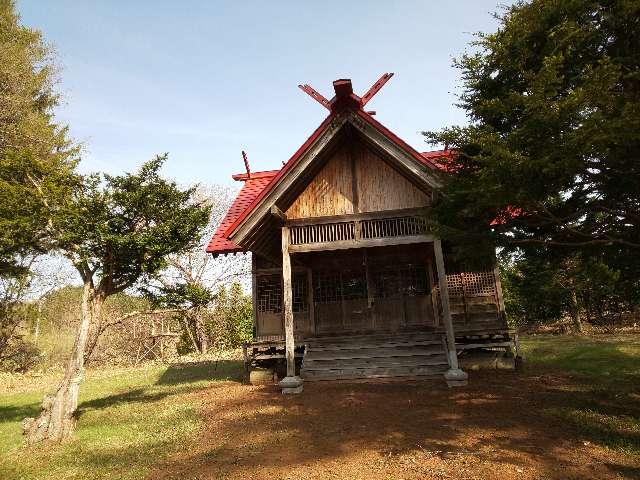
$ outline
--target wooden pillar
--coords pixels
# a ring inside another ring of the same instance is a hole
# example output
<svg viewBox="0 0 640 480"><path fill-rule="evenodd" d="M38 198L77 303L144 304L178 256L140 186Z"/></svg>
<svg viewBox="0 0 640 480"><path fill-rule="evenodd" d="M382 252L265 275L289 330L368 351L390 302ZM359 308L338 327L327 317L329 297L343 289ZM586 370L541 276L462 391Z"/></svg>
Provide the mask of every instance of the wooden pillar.
<svg viewBox="0 0 640 480"><path fill-rule="evenodd" d="M282 227L282 264L283 286L283 307L285 336L287 371L287 376L291 377L295 376L295 353L293 317L292 302L292 279L290 255L288 250L290 242L290 231L288 227Z"/></svg>
<svg viewBox="0 0 640 480"><path fill-rule="evenodd" d="M494 277L496 292L496 296L498 311L499 319L504 325L506 328L506 317L505 308L502 289L501 285L501 281L499 267L496 262L494 269Z"/></svg>
<svg viewBox="0 0 640 480"><path fill-rule="evenodd" d="M427 263L428 278L429 282L430 291L430 295L434 317L434 325L438 327L441 323L440 319L440 315L437 302L437 294L434 283L435 275L434 277L433 266L431 259L429 259Z"/></svg>
<svg viewBox="0 0 640 480"><path fill-rule="evenodd" d="M285 340L285 346L287 370L287 376L280 383L283 393L298 393L302 391L302 382L300 378L296 376L295 365L295 350L292 297L292 282L291 263L289 250L290 240L290 229L286 226L282 228L282 264L283 286L283 305Z"/></svg>
<svg viewBox="0 0 640 480"><path fill-rule="evenodd" d="M460 369L459 367L455 342L455 334L451 315L448 290L444 261L441 242L440 239L435 239L433 243L437 273L440 290L441 303L443 312L442 313L446 333L447 347L448 351L449 369L445 374L445 378L449 386L454 386L465 385L467 381L467 374Z"/></svg>

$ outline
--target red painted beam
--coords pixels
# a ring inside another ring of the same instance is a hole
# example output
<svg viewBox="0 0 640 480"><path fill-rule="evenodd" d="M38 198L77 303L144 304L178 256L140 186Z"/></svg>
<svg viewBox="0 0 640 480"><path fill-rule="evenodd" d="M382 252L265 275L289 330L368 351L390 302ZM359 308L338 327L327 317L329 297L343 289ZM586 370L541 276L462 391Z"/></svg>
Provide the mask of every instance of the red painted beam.
<svg viewBox="0 0 640 480"><path fill-rule="evenodd" d="M322 95L310 86L311 85L306 84L304 85L298 85L299 88L310 96L322 105L329 110L331 109L330 102Z"/></svg>
<svg viewBox="0 0 640 480"><path fill-rule="evenodd" d="M372 85L372 86L362 98L362 106L364 107L375 95L386 83L394 74L392 73L385 73L379 78L377 82Z"/></svg>

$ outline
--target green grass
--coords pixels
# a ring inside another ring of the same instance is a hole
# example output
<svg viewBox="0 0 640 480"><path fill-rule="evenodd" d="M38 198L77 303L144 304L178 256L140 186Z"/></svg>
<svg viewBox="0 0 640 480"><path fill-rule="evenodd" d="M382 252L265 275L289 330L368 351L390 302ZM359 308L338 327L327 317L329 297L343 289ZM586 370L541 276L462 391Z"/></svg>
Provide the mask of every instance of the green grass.
<svg viewBox="0 0 640 480"><path fill-rule="evenodd" d="M640 455L640 335L564 336L545 336L526 337L521 344L529 373L552 371L568 373L572 379L567 388L549 402L543 413L556 416L577 429L585 439L629 454Z"/></svg>
<svg viewBox="0 0 640 480"><path fill-rule="evenodd" d="M20 423L24 417L37 415L44 390L40 389L0 396L0 478L4 480L60 478L68 479L105 478L131 479L144 477L147 471L161 459L184 446L187 441L196 436L201 423L194 409L194 402L187 401L185 395L203 388L218 380L239 380L242 368L240 362L218 362L217 369L213 362L191 363L167 367L151 366L137 368L90 371L81 389L78 426L73 439L61 446L48 445L28 450L21 448L22 443Z"/></svg>
<svg viewBox="0 0 640 480"><path fill-rule="evenodd" d="M528 364L537 367L550 367L574 374L579 378L586 381L594 381L599 384L617 384L619 388L640 381L640 335L564 336L539 335L525 338L522 342L522 350Z"/></svg>

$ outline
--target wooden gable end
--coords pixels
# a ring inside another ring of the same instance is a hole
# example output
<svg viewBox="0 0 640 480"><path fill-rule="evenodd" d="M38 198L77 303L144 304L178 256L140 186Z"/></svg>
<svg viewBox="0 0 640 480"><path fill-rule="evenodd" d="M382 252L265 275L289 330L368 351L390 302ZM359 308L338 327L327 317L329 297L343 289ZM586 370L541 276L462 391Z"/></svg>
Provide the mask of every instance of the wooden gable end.
<svg viewBox="0 0 640 480"><path fill-rule="evenodd" d="M419 188L373 151L362 144L342 146L326 163L286 211L287 218L293 219L352 214L423 207L431 205L431 194L428 187Z"/></svg>

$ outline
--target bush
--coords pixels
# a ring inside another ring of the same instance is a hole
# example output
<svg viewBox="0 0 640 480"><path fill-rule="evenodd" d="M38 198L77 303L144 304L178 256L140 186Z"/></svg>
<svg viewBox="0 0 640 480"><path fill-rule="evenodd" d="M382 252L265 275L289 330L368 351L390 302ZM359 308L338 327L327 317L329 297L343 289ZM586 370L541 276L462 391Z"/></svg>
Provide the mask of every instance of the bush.
<svg viewBox="0 0 640 480"><path fill-rule="evenodd" d="M219 349L236 348L252 338L253 320L253 314L251 298L243 292L242 287L239 283L235 282L227 290L223 285L216 294L215 307L207 323L210 338L213 344Z"/></svg>
<svg viewBox="0 0 640 480"><path fill-rule="evenodd" d="M9 343L0 362L0 370L12 373L17 372L24 373L33 368L38 364L42 357L40 349L33 343L18 337L14 337Z"/></svg>

